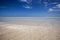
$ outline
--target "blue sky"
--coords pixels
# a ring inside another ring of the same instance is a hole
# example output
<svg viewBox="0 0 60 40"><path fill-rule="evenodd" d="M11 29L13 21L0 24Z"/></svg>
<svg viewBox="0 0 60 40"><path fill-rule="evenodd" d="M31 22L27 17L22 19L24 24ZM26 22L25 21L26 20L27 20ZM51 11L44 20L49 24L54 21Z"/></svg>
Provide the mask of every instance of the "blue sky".
<svg viewBox="0 0 60 40"><path fill-rule="evenodd" d="M60 17L60 1L58 0L0 0L0 17Z"/></svg>

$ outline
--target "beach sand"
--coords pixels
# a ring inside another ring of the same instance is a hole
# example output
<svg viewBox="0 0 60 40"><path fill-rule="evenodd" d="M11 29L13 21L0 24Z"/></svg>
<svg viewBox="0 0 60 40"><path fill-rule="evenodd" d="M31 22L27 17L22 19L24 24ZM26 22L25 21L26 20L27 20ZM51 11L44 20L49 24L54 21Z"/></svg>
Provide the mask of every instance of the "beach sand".
<svg viewBox="0 0 60 40"><path fill-rule="evenodd" d="M51 25L40 25L42 26L38 25L40 26L32 25L34 26L30 25L25 25L13 24L9 23L11 24L7 23L0 23L0 40L60 40L60 29L59 25L53 25L55 26Z"/></svg>

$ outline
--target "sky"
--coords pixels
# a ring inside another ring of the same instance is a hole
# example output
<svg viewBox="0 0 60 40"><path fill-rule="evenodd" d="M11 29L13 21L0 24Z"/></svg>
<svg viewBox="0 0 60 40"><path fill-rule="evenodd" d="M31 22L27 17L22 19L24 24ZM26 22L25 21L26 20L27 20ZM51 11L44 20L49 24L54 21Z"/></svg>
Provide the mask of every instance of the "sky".
<svg viewBox="0 0 60 40"><path fill-rule="evenodd" d="M0 0L0 17L60 17L60 0Z"/></svg>

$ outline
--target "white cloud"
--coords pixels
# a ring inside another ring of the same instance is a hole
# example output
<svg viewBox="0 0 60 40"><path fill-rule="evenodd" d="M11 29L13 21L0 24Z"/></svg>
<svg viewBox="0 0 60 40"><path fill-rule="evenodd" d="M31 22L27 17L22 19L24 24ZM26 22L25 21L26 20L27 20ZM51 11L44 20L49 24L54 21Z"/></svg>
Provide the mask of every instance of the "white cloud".
<svg viewBox="0 0 60 40"><path fill-rule="evenodd" d="M51 7L53 8L60 9L60 4L56 4L58 5Z"/></svg>
<svg viewBox="0 0 60 40"><path fill-rule="evenodd" d="M19 1L29 3L33 1L31 0L21 0Z"/></svg>
<svg viewBox="0 0 60 40"><path fill-rule="evenodd" d="M53 7L48 9L48 12L56 12L60 11L60 4L55 5L57 6L53 6Z"/></svg>
<svg viewBox="0 0 60 40"><path fill-rule="evenodd" d="M29 9L32 9L32 6L26 5L22 7Z"/></svg>
<svg viewBox="0 0 60 40"><path fill-rule="evenodd" d="M51 8L58 8L55 6L53 7Z"/></svg>
<svg viewBox="0 0 60 40"><path fill-rule="evenodd" d="M59 8L60 8L60 4L55 5Z"/></svg>
<svg viewBox="0 0 60 40"><path fill-rule="evenodd" d="M19 1L26 2L27 2L27 0L21 0Z"/></svg>
<svg viewBox="0 0 60 40"><path fill-rule="evenodd" d="M48 12L49 10L49 12L54 11L52 8L49 8Z"/></svg>
<svg viewBox="0 0 60 40"><path fill-rule="evenodd" d="M54 8L50 8L49 7L48 12L56 12L60 11L60 9Z"/></svg>
<svg viewBox="0 0 60 40"><path fill-rule="evenodd" d="M31 7L32 3L31 4L32 0L19 0L20 2L24 2L28 4L23 4L22 8L23 6L23 8L32 9L32 5Z"/></svg>

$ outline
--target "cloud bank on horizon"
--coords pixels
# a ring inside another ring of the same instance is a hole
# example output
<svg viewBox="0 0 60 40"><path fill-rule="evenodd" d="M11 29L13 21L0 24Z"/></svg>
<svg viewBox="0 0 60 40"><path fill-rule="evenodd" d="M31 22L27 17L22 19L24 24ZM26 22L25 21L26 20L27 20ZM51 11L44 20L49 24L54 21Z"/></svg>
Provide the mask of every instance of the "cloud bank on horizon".
<svg viewBox="0 0 60 40"><path fill-rule="evenodd" d="M60 0L0 0L0 11L1 9L0 13L0 17L60 17Z"/></svg>

